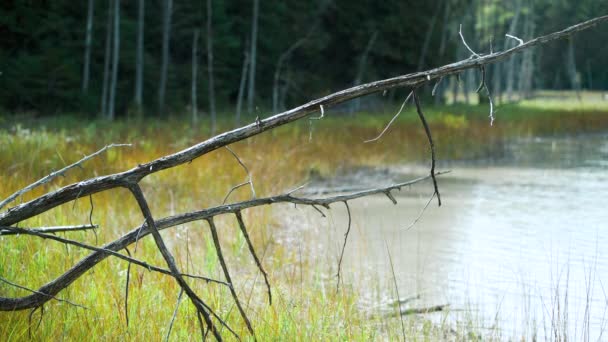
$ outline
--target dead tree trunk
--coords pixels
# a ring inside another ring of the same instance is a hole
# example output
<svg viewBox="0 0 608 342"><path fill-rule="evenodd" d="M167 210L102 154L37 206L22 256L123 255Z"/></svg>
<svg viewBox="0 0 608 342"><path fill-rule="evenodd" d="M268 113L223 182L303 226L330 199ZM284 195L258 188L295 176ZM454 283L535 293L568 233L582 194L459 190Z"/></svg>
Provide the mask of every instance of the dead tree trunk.
<svg viewBox="0 0 608 342"><path fill-rule="evenodd" d="M367 61L368 57L377 38L379 32L374 31L371 36L364 50L359 58L359 62L356 76L354 82L354 86L361 84L367 65ZM360 99L358 98L353 101L351 108L350 109L350 113L356 112L356 111L360 110Z"/></svg>
<svg viewBox="0 0 608 342"><path fill-rule="evenodd" d="M167 75L168 71L170 54L169 52L170 46L171 20L172 14L173 0L168 0L164 3L162 33L162 55L160 77L158 97L158 110L159 116L163 116L165 109L165 103L167 80Z"/></svg>
<svg viewBox="0 0 608 342"><path fill-rule="evenodd" d="M427 54L431 39L432 35L434 31L437 19L442 8L443 2L438 0L436 9L433 15L425 36L424 42L422 47L418 62L418 66L416 70L423 70L425 59ZM447 4L450 2L446 2L446 6L450 6Z"/></svg>
<svg viewBox="0 0 608 342"><path fill-rule="evenodd" d="M521 60L521 69L519 78L518 91L521 99L525 99L531 96L532 83L534 71L534 49L526 50L522 55ZM534 37L535 31L535 25L532 19L530 14L527 14L524 29L524 38L527 39Z"/></svg>
<svg viewBox="0 0 608 342"><path fill-rule="evenodd" d="M281 73L284 65L292 54L310 39L310 38L319 25L321 15L325 10L329 4L329 1L324 1L314 17L317 18L304 36L297 40L280 55L277 61L275 69L272 94L272 107L273 113L277 113L281 110L284 110L284 102L286 95L286 91L289 86L286 84L281 90L280 84L282 80Z"/></svg>
<svg viewBox="0 0 608 342"><path fill-rule="evenodd" d="M587 59L586 64L587 82L587 89L589 90L593 90L593 79L591 70L592 70L591 66L591 62L590 59Z"/></svg>
<svg viewBox="0 0 608 342"><path fill-rule="evenodd" d="M441 39L438 54L441 61L445 55L446 48L446 44L449 34L449 29L448 25L450 16L451 8L451 3L449 0L445 5L445 9L443 19L441 34ZM437 86L435 97L435 105L445 102L445 94L447 82L438 81L439 83Z"/></svg>
<svg viewBox="0 0 608 342"><path fill-rule="evenodd" d="M498 103L501 103L502 95L502 90L501 85L502 75L501 71L502 71L501 65L496 64L492 66L492 80L493 84L492 88L495 98ZM493 18L493 36L495 40L499 29L500 22L499 17L499 11L496 9Z"/></svg>
<svg viewBox="0 0 608 342"><path fill-rule="evenodd" d="M112 77L110 89L110 94L108 110L108 118L111 122L115 117L115 111L116 93L118 73L119 60L120 44L120 0L114 0L114 31L113 50L112 73Z"/></svg>
<svg viewBox="0 0 608 342"><path fill-rule="evenodd" d="M534 46L541 45L608 21L607 15L528 41L508 50L485 55L480 55L430 70L377 81L352 87L309 102L300 106L219 135L180 151L137 166L127 171L93 178L65 186L0 212L0 234L15 234L11 238L26 235L52 240L90 250L90 254L60 276L26 295L18 297L0 297L0 311L12 311L39 308L50 300L63 300L56 295L108 256L116 257L155 272L171 276L188 297L200 317L199 324L203 338L210 331L217 340L222 340L220 327L238 337L228 324L207 305L189 285L185 278L195 278L217 283L227 287L237 308L251 335L255 338L254 330L235 290L221 250L214 218L219 215L232 215L237 222L250 248L252 255L262 274L266 275L248 238L247 229L241 215L241 210L277 203L289 203L330 209L331 205L340 202L348 208L348 201L372 195L383 194L396 204L392 192L423 180L432 180L434 194L441 205L435 170L436 159L434 143L417 94L421 87L447 76L458 74L466 70L477 69L505 59ZM429 142L431 165L428 176L393 185L327 198L310 198L294 195L294 191L270 197L256 198L250 172L235 153L227 147L234 143L306 117L312 113L321 112L317 119L321 119L325 113L324 109L363 96L396 88L407 88L411 91L419 118ZM248 175L247 184L251 185L253 199L162 218L155 218L150 210L146 197L139 184L146 176L187 163L219 148L227 148L242 166ZM97 193L118 188L127 189L136 201L145 220L143 224L134 228L116 240L99 247L50 234L48 230L21 228L15 225L68 202ZM206 220L226 281L181 273L172 254L168 249L159 231L185 223ZM118 252L151 234L157 247L165 261L167 268L158 267ZM0 209L37 186L45 183L114 146L109 146L18 191L0 203ZM267 292L271 300L270 286ZM7 281L9 285L18 286Z"/></svg>
<svg viewBox="0 0 608 342"><path fill-rule="evenodd" d="M312 33L316 28L316 23L310 29L305 36L299 39L280 55L277 61L275 69L273 85L272 96L272 107L273 113L277 113L279 110L279 91L281 76L281 71L284 64L294 51L304 44L309 38Z"/></svg>
<svg viewBox="0 0 608 342"><path fill-rule="evenodd" d="M245 90L245 87L247 79L247 73L249 62L249 55L246 47L245 47L242 66L240 81L237 99L235 119L235 125L236 127L240 126L242 107Z"/></svg>
<svg viewBox="0 0 608 342"><path fill-rule="evenodd" d="M581 98L580 91L581 91L580 78L577 70L576 63L574 44L574 39L570 36L568 40L567 57L567 70L571 87L571 89L575 90L577 97L580 102Z"/></svg>
<svg viewBox="0 0 608 342"><path fill-rule="evenodd" d="M258 19L259 15L259 0L253 0L253 13L252 18L251 41L251 48L249 64L249 82L247 103L248 109L248 113L252 114L254 109L255 87L255 75L256 71L257 45Z"/></svg>
<svg viewBox="0 0 608 342"><path fill-rule="evenodd" d="M136 62L135 67L136 71L135 84L135 92L134 101L138 117L141 118L143 115L143 81L144 59L144 19L145 5L144 0L138 0L138 12L137 33Z"/></svg>
<svg viewBox="0 0 608 342"><path fill-rule="evenodd" d="M88 92L90 73L90 60L92 40L93 19L94 11L94 0L88 0L87 22L86 27L85 49L84 54L83 76L82 83L82 91L84 94Z"/></svg>
<svg viewBox="0 0 608 342"><path fill-rule="evenodd" d="M112 22L113 2L114 0L108 0L108 7L106 25L106 36L104 57L104 61L103 82L102 89L101 108L100 117L107 117L108 94L110 74L110 64L112 41Z"/></svg>
<svg viewBox="0 0 608 342"><path fill-rule="evenodd" d="M515 75L516 64L519 62L519 56L514 56L516 57L510 59L507 64L505 73L506 77L506 93L507 101L512 101L516 73ZM522 0L517 0L515 10L515 14L513 19L509 28L509 34L516 35L516 29L517 29L521 11ZM509 47L518 44L512 39L506 39L504 47L505 49Z"/></svg>
<svg viewBox="0 0 608 342"><path fill-rule="evenodd" d="M197 91L198 67L198 43L200 31L196 29L193 36L192 51L192 64L191 87L191 105L192 113L191 120L194 127L198 122L198 114Z"/></svg>
<svg viewBox="0 0 608 342"><path fill-rule="evenodd" d="M208 85L209 107L211 118L211 135L214 135L216 130L216 119L215 96L214 82L213 63L213 48L212 11L212 0L207 0L207 51L208 73Z"/></svg>

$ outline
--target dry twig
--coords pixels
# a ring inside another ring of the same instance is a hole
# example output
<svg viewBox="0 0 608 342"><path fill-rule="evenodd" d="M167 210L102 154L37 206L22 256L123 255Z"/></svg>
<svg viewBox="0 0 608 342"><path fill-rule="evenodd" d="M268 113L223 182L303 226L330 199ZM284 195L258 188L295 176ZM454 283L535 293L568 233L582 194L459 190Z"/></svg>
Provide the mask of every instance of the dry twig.
<svg viewBox="0 0 608 342"><path fill-rule="evenodd" d="M338 264L337 278L337 282L336 291L339 291L341 271L341 268L344 254L348 238L350 233L352 220L352 216L350 210L350 208L347 201L343 202L346 208L348 216L348 224L346 232L344 235L344 242L342 247L340 256Z"/></svg>
<svg viewBox="0 0 608 342"><path fill-rule="evenodd" d="M404 101L403 102L399 110L393 117L385 127L381 133L376 137L375 138L364 141L364 143L367 143L376 141L380 139L385 133L397 118L400 115L404 108L406 104L410 99L414 91L410 91L408 95Z"/></svg>
<svg viewBox="0 0 608 342"><path fill-rule="evenodd" d="M436 163L435 148L431 133L430 128L426 120L424 115L417 95L414 90L414 102L415 102L418 115L423 126L430 146L431 152L431 162L430 175L432 179L434 188L434 192L437 196L438 201L438 205L441 206L441 198L438 187L437 181L435 175L435 165Z"/></svg>
<svg viewBox="0 0 608 342"><path fill-rule="evenodd" d="M20 228L23 229L27 229L30 231L41 233L47 233L49 234L61 232L69 232L89 230L95 230L99 225L79 225L77 226L55 226L51 227L29 228ZM0 235L13 235L20 234L16 231L10 229L17 227L0 227Z"/></svg>
<svg viewBox="0 0 608 342"><path fill-rule="evenodd" d="M230 284L229 288L234 301L251 335L255 337L255 333L248 317L241 304L233 284L227 265L224 258L216 227L214 221L212 217L207 220L209 226L217 256L227 282Z"/></svg>
<svg viewBox="0 0 608 342"><path fill-rule="evenodd" d="M269 301L269 305L272 305L272 296L271 289L267 274L262 265L261 261L258 257L254 247L249 236L248 232L240 211L236 211L235 215L237 219L239 227L246 241L251 254L259 270L262 274L264 278L267 289L268 297Z"/></svg>
<svg viewBox="0 0 608 342"><path fill-rule="evenodd" d="M256 196L257 198L253 182L253 179L251 174L247 166L246 166L235 152L227 146L224 147L230 152L245 171L247 175L247 181L246 181L231 188L231 189L227 194L224 199L222 203L224 204L227 200L232 192L241 187L247 185L249 185L251 190L252 196L255 200Z"/></svg>
<svg viewBox="0 0 608 342"><path fill-rule="evenodd" d="M0 209L6 205L11 202L16 198L37 187L51 181L55 178L59 176L63 176L66 172L73 168L78 167L82 167L83 163L95 157L109 149L114 147L133 146L130 144L110 144L95 152L82 158L82 159L59 170L52 172L46 176L31 184L17 191L8 197L0 203Z"/></svg>

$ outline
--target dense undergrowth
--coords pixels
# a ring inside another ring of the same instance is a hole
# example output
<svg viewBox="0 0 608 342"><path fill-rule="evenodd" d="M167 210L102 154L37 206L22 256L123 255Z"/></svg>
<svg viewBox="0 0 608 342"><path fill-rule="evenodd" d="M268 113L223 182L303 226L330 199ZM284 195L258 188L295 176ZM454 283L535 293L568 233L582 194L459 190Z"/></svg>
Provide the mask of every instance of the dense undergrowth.
<svg viewBox="0 0 608 342"><path fill-rule="evenodd" d="M345 284L339 292L335 292L335 278L325 276L329 268L301 257L293 247L276 239L277 231L288 230L280 216L287 215L267 206L244 212L253 240L269 272L275 301L268 306L263 282L232 217L219 217L218 226L238 292L246 305L259 340L361 340L402 338L401 324L398 319L375 315L358 306L358 284ZM87 122L66 116L26 123L10 123L5 119L0 135L0 198L4 198L37 179L111 143L132 143L131 147L116 148L17 200L24 201L78 180L125 170L142 163L187 147L208 137L206 121L194 127L184 120L153 122ZM429 153L426 138L414 111L405 111L379 142L363 143L377 135L395 113L350 115L326 113L326 119L309 123L306 119L230 146L251 170L258 197L278 194L293 189L313 175L327 177L343 169L411 162L426 162ZM180 289L173 279L133 266L131 273L128 307L125 311L125 286L127 263L110 258L83 276L58 296L89 308L83 309L53 300L30 317L30 312L0 312L0 340L38 339L47 340L121 339L158 340L166 337ZM500 108L493 126L489 125L486 107L453 106L429 108L426 113L436 141L439 159L450 160L485 158L494 154L508 137L591 132L608 129L608 112L600 109L564 110L535 106L507 105ZM155 174L145 179L142 184L156 218L220 204L231 187L246 180L246 173L227 150L218 150L185 165ZM88 223L90 212L92 222L101 225L96 233L70 233L67 237L97 245L111 241L143 221L134 201L124 189L94 194L91 201L85 197L20 224L29 227ZM25 236L0 236L0 276L18 284L35 289L62 273L88 253L73 247ZM221 278L221 272L205 222L182 225L163 233L181 268L189 273ZM194 288L245 338L247 332L226 289L199 281L190 281ZM405 328L408 339L431 340L477 336L477 332L463 328L459 331L416 317L406 317ZM170 336L171 340L197 339L198 323L193 309L184 295ZM165 266L151 238L138 243L135 256L156 265ZM28 292L0 282L0 295L4 297L23 296ZM231 195L229 201L245 200L251 196L246 187ZM227 120L219 124L224 131L233 124Z"/></svg>

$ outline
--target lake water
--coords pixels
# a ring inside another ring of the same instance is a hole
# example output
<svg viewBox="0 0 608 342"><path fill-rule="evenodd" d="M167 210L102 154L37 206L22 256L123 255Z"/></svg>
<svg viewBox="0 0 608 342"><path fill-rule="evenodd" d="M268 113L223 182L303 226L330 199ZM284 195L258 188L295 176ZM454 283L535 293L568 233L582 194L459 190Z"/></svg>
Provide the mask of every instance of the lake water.
<svg viewBox="0 0 608 342"><path fill-rule="evenodd" d="M437 207L435 200L413 227L407 229L418 216L433 191L430 180L395 193L398 204L394 206L384 195L351 201L352 228L345 254L343 276L346 282L363 289L361 307L377 306L396 299L387 248L392 257L401 298L417 295L422 297L408 305L415 308L448 303L452 311L446 318L455 324L469 324L489 336L555 339L566 334L569 340L608 340L608 332L604 333L608 318L608 135L585 135L573 137L518 139L505 145L498 160L440 163L439 170L452 170L438 179L444 205ZM344 206L339 203L332 206L325 220L314 210L303 209L290 224L301 229L289 232L292 239L301 241L321 262L325 257L328 266L327 279L332 280L348 220ZM308 190L373 186L378 187L407 180L427 173L425 166L415 165L376 170L359 170L333 179L314 182L308 186ZM430 319L445 319L445 313L429 314Z"/></svg>

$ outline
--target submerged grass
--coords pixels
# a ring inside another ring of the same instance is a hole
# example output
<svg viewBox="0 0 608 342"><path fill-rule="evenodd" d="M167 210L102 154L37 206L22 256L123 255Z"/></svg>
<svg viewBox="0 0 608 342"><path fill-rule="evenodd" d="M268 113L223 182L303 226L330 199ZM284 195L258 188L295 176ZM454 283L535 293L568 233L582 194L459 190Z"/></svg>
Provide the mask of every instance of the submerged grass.
<svg viewBox="0 0 608 342"><path fill-rule="evenodd" d="M400 319L375 315L358 304L358 284L348 284L335 293L335 278L320 277L332 268L327 265L317 265L303 257L296 244L277 239L277 232L289 236L289 226L281 216L290 213L264 207L245 211L244 218L273 285L274 305L268 306L263 283L233 217L218 217L217 224L239 294L245 304L259 340L340 340L403 339ZM258 197L276 194L296 187L311 177L330 176L341 169L425 161L429 154L425 134L412 109L405 111L379 142L362 143L380 133L394 113L346 115L330 114L310 126L306 119L230 146L251 170ZM124 170L203 140L207 135L205 121L197 128L183 121L142 123L124 122L84 122L68 117L23 125L15 124L0 132L0 198L4 198L39 178L111 143L133 143L132 147L115 148L66 175L25 195L18 201L24 201L67 184L90 177ZM2 340L42 339L46 340L165 339L180 289L172 278L132 267L127 313L125 307L126 263L109 257L57 296L85 306L86 310L56 301L46 303L44 312L0 312L0 336ZM475 159L494 155L506 137L591 132L608 128L608 113L603 109L561 110L521 104L501 106L494 126L490 127L486 107L453 106L429 108L427 114L441 159ZM246 180L247 175L227 150L217 150L186 165L155 174L145 179L142 186L156 218L220 204L231 187ZM111 241L143 221L135 202L125 189L93 194L93 210L87 197L59 207L21 224L28 227L87 223L92 209L92 222L101 225L96 233L66 233L66 237L97 245ZM73 247L25 236L0 236L0 276L18 284L35 289L62 273L88 253ZM205 223L197 222L162 232L180 268L188 272L222 279L221 270ZM195 290L244 337L247 331L225 287L191 280ZM408 340L433 340L478 335L474 332L451 332L450 328L415 317L408 317L404 329ZM183 340L198 336L198 323L192 306L185 297L179 306L169 339ZM155 265L165 266L151 238L139 242L135 256ZM24 296L27 292L0 282L0 295L5 297ZM232 194L229 201L249 199L250 195L246 186ZM229 121L221 127L229 129Z"/></svg>

